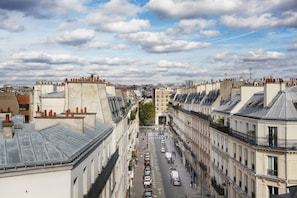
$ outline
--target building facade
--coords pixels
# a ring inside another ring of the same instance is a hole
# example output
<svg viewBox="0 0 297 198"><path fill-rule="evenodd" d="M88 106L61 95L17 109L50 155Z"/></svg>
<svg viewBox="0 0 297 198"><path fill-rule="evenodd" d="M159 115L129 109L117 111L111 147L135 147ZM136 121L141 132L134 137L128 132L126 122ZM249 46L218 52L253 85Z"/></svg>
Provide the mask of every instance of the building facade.
<svg viewBox="0 0 297 198"><path fill-rule="evenodd" d="M161 125L166 123L168 119L167 116L168 107L169 99L173 91L172 89L168 88L157 88L159 89L155 89L155 94L154 92L155 98L154 102L155 106L155 114L156 112L155 120L155 124L157 125Z"/></svg>
<svg viewBox="0 0 297 198"><path fill-rule="evenodd" d="M133 158L131 153L136 150L138 127L137 119L127 121L132 111L137 112L137 103L124 103L123 94L115 91L115 87L97 78L85 78L65 80L57 90L56 84L48 83L37 83L34 92L34 115L34 122L25 125L19 116L2 115L3 119L1 130L2 135L0 139L1 149L0 162L0 191L1 197L69 197L73 198L90 197L126 197L131 183L130 177L133 177L133 169L129 172L128 167ZM64 105L59 104L64 101ZM127 150L127 145L131 145Z"/></svg>
<svg viewBox="0 0 297 198"><path fill-rule="evenodd" d="M203 186L206 190L200 192L204 195L208 194L213 197L268 197L287 196L290 187L296 186L296 157L297 139L294 132L297 126L296 120L297 116L296 102L297 90L292 80L285 82L281 79L274 79L268 78L254 83L226 79L217 86L210 85L197 88L198 92L193 92L193 89L187 89L171 97L169 115L171 128L177 148L183 157L184 163L196 184ZM212 87L208 91L203 87Z"/></svg>

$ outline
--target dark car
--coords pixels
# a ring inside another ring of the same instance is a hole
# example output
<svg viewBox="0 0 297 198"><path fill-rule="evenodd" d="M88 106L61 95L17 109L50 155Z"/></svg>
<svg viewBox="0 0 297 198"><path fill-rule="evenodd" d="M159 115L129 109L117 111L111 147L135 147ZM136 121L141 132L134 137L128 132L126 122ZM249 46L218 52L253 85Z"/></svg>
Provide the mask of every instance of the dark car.
<svg viewBox="0 0 297 198"><path fill-rule="evenodd" d="M150 166L150 160L144 160L144 165L146 166Z"/></svg>

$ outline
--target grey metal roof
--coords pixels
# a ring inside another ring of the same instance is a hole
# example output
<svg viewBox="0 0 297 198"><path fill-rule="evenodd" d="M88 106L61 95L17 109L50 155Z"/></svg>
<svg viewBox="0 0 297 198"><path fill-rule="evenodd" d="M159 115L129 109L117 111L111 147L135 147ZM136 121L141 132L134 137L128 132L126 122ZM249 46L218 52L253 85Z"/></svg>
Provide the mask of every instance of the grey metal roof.
<svg viewBox="0 0 297 198"><path fill-rule="evenodd" d="M289 87L285 89L285 90L278 93L272 101L267 107L264 107L264 94L263 92L259 92L253 95L249 101L243 106L237 114L239 115L258 118L260 119L281 120L297 120L297 86L293 86L295 87Z"/></svg>
<svg viewBox="0 0 297 198"><path fill-rule="evenodd" d="M204 99L202 103L204 105L212 105L218 97L220 95L220 91L218 88L217 90L213 90L209 91L209 92Z"/></svg>
<svg viewBox="0 0 297 198"><path fill-rule="evenodd" d="M194 104L200 104L203 100L203 99L206 95L206 91L201 91L203 92L199 92L195 97L194 100Z"/></svg>
<svg viewBox="0 0 297 198"><path fill-rule="evenodd" d="M235 95L232 99L231 97L228 98L216 109L214 111L226 113L230 113L235 106L237 105L241 98L240 99L240 94Z"/></svg>
<svg viewBox="0 0 297 198"><path fill-rule="evenodd" d="M76 159L82 157L82 154L96 142L100 142L101 141L112 132L112 127L106 124L96 121L96 130L86 127L84 129L84 133L79 132L62 124L58 124L40 131L36 131L34 128L34 124L24 124L21 129L16 129L13 138L9 139L3 139L2 134L0 135L0 169L11 169L13 170L19 168L39 166L50 166L57 163L71 163ZM2 133L2 125L0 131Z"/></svg>

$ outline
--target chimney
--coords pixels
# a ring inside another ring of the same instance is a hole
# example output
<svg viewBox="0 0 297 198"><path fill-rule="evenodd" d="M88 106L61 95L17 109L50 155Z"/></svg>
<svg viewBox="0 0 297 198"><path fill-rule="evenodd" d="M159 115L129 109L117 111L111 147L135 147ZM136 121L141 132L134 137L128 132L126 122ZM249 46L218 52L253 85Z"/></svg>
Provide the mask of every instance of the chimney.
<svg viewBox="0 0 297 198"><path fill-rule="evenodd" d="M286 84L281 80L280 80L276 82L275 79L266 79L266 82L264 86L264 107L268 107L274 98L279 92L284 90L286 88Z"/></svg>
<svg viewBox="0 0 297 198"><path fill-rule="evenodd" d="M6 114L6 118L5 121L2 122L2 128L3 126L2 130L3 138L5 139L9 139L13 137L13 123L14 122L10 121L9 114Z"/></svg>

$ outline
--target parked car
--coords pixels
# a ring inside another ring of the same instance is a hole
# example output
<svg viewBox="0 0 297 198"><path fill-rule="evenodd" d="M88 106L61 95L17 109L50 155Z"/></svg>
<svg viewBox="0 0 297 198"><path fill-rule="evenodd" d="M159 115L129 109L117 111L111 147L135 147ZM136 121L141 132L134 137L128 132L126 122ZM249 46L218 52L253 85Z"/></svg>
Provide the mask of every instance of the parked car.
<svg viewBox="0 0 297 198"><path fill-rule="evenodd" d="M145 170L144 175L145 176L150 176L151 175L151 171L149 170Z"/></svg>
<svg viewBox="0 0 297 198"><path fill-rule="evenodd" d="M150 166L150 160L145 160L144 163L145 166Z"/></svg>
<svg viewBox="0 0 297 198"><path fill-rule="evenodd" d="M152 181L151 177L149 176L145 176L144 178L143 185L144 183L144 187L151 187Z"/></svg>
<svg viewBox="0 0 297 198"><path fill-rule="evenodd" d="M150 171L151 169L151 167L149 166L145 166L145 171Z"/></svg>
<svg viewBox="0 0 297 198"><path fill-rule="evenodd" d="M145 189L144 194L143 192L143 197L146 198L153 198L153 193L151 189Z"/></svg>

